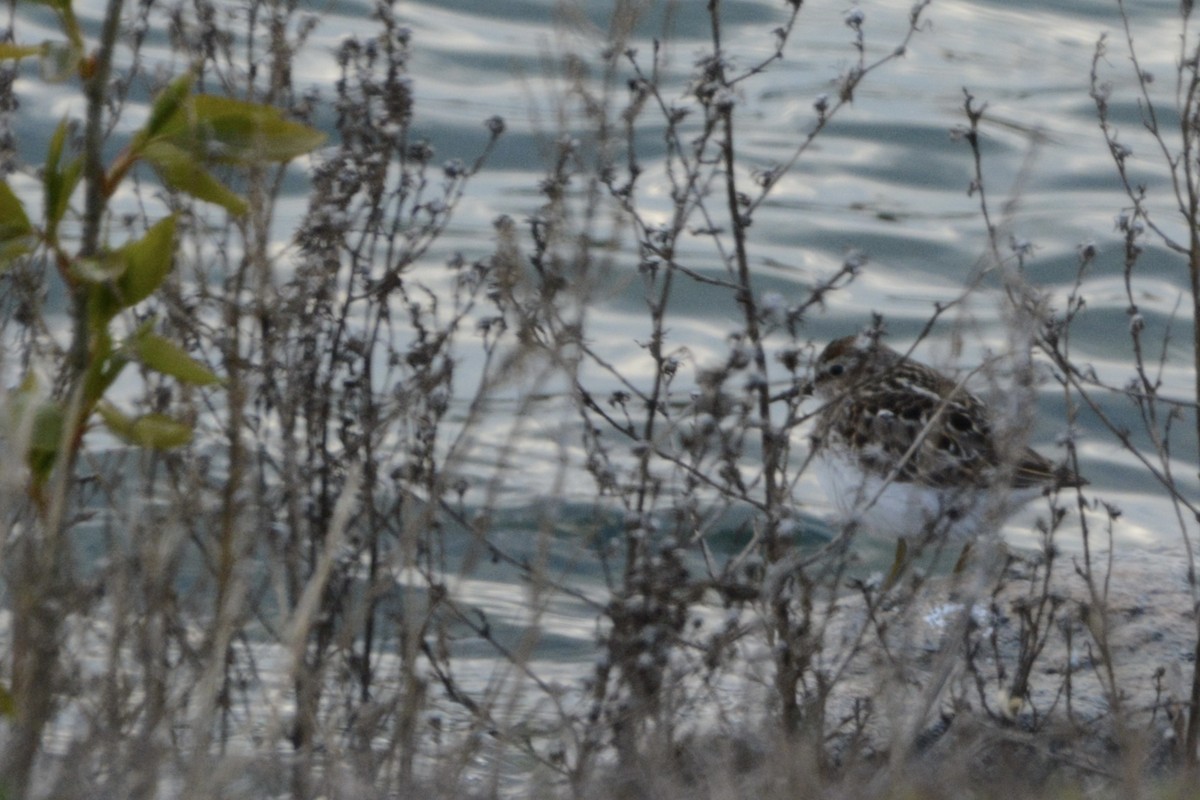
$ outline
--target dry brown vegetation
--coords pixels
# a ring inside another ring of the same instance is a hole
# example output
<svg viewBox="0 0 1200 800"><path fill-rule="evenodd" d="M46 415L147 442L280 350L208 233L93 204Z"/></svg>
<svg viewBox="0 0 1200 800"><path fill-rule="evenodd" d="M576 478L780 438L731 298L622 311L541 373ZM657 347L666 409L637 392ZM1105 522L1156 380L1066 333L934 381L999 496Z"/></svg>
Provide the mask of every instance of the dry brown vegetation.
<svg viewBox="0 0 1200 800"><path fill-rule="evenodd" d="M1085 488L1040 501L1038 553L1017 555L987 536L968 549L935 534L900 545L884 574L862 569L853 528L817 534L793 490L810 463L809 320L868 267L859 253L788 301L762 294L751 267L756 215L875 73L919 45L930 3L911 7L906 35L877 52L863 16L849 9L850 60L833 90L814 99L809 130L769 168L744 164L737 148L741 89L786 57L801 2L783 3L767 56L751 64L726 52L720 0L706 4L711 47L682 84L666 79L666 42L635 42L641 4L617 2L602 59L561 58L562 129L527 214L496 218L491 253L447 255L440 245L456 210L507 129L502 118L482 119L476 153L453 160L419 137L408 65L412 38L387 0L372 5L370 34L345 38L337 51L338 81L322 92L300 92L289 70L321 20L289 4L192 2L163 6L110 3L103 37L66 53L90 113L63 130L57 162L31 166L0 149L10 215L25 176L80 182L65 219L80 225L82 244L55 233L53 214L1 229L3 368L17 380L4 401L0 552L6 616L0 662L0 797L734 797L1191 796L1200 727L1200 633L1192 545L1199 508L1174 474L1198 422L1195 400L1164 397L1157 371L1170 358L1169 331L1148 335L1137 308L1140 255L1152 238L1186 263L1200 319L1200 46L1184 25L1175 105L1165 109L1136 65L1145 124L1173 178L1174 204L1191 237L1179 241L1157 217L1109 120L1103 39L1098 47L1091 94L1130 206L1120 211L1134 383L1109 387L1072 356L1072 326L1083 314L1095 247L1080 247L1079 276L1066 307L1054 307L1023 270L1032 251L1014 239L985 182L987 100L966 95L959 137L987 253L978 286L1005 306L1007 353L983 376L1011 393L1025 419L1037 403L1032 364L1050 364L1070 417L1088 412L1145 465L1174 504L1189 563L1177 586L1112 543L1122 512ZM120 148L131 97L171 91L138 57L145 31L161 24L194 68L196 93L249 99L291 121L332 120L328 143L311 162L309 203L284 257L272 249L278 196L292 156L213 166L228 195L155 161L143 174L102 154ZM593 347L592 316L617 274L642 288L645 331L634 359L615 365ZM720 360L694 364L671 303L690 290L719 296L740 314ZM144 297L109 257L171 214L171 270ZM543 456L559 482L517 537L504 523L506 476ZM594 620L595 655L566 676L543 657L550 620L565 611ZM55 57L12 50L0 75L0 134L33 101L15 92L16 56ZM530 453L531 429L548 414L569 414L572 443ZM1135 405L1143 429L1127 431L1109 411L1117 403ZM949 324L956 303L939 303L918 338ZM111 190L128 179L137 213L115 210ZM587 477L587 505L565 503L570 476ZM483 601L480 587L497 574L507 587L503 603ZM704 247L721 269L699 270L679 254ZM672 203L665 223L646 197L650 180ZM103 383L117 353L128 353L125 383ZM1078 555L1063 555L1063 536L1083 536ZM96 297L116 298L97 326ZM54 5L70 40L68 5ZM1078 468L1073 438L1061 452Z"/></svg>

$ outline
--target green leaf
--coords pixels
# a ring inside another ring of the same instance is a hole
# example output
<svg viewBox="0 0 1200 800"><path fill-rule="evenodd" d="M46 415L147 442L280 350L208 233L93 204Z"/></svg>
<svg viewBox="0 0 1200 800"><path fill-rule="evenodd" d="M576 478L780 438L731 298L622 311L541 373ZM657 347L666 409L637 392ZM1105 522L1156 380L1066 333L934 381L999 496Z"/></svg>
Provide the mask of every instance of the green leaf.
<svg viewBox="0 0 1200 800"><path fill-rule="evenodd" d="M132 343L137 356L146 367L175 378L184 383L195 385L208 385L221 382L220 378L206 367L194 359L182 348L165 338L146 330L139 333Z"/></svg>
<svg viewBox="0 0 1200 800"><path fill-rule="evenodd" d="M175 145L165 141L153 141L142 148L142 157L156 168L162 180L169 187L202 200L224 207L231 215L240 216L246 212L247 206L242 198L223 184L204 168L195 156Z"/></svg>
<svg viewBox="0 0 1200 800"><path fill-rule="evenodd" d="M284 162L311 151L325 142L325 135L309 126L285 119L279 108L220 96L203 94L191 97L189 113L177 116L170 125L164 126L163 135L171 136L174 143L198 157L214 162L249 164L265 162Z"/></svg>
<svg viewBox="0 0 1200 800"><path fill-rule="evenodd" d="M56 240L56 231L69 206L71 197L82 173L82 160L78 158L72 159L65 167L61 167L62 153L68 129L68 123L65 118L52 134L43 171L44 201L44 211L46 222L46 238L52 242Z"/></svg>
<svg viewBox="0 0 1200 800"><path fill-rule="evenodd" d="M116 280L118 295L124 307L130 307L150 296L158 288L169 273L173 263L175 252L176 215L170 215L152 226L140 240L126 244L119 251L127 266Z"/></svg>
<svg viewBox="0 0 1200 800"><path fill-rule="evenodd" d="M38 482L44 481L52 470L61 446L65 416L61 407L55 401L45 400L35 409L29 436L29 442L26 459L29 466Z"/></svg>
<svg viewBox="0 0 1200 800"><path fill-rule="evenodd" d="M192 440L193 430L191 426L161 414L153 413L131 418L107 402L103 402L97 405L97 409L109 430L120 439L131 445L153 449L169 449L187 444Z"/></svg>
<svg viewBox="0 0 1200 800"><path fill-rule="evenodd" d="M111 320L123 309L132 307L155 292L169 273L173 263L175 248L175 216L171 215L161 220L150 228L141 239L127 243L119 249L94 258L78 258L70 266L70 273L84 284L89 324L92 331L104 331Z"/></svg>
<svg viewBox="0 0 1200 800"><path fill-rule="evenodd" d="M6 181L0 180L0 240L8 240L32 233L32 227L21 203Z"/></svg>
<svg viewBox="0 0 1200 800"><path fill-rule="evenodd" d="M56 402L47 400L41 404L36 409L30 436L30 449L34 451L47 452L58 452L61 442L64 418L63 410Z"/></svg>
<svg viewBox="0 0 1200 800"><path fill-rule="evenodd" d="M24 46L9 42L0 43L0 60L7 60L14 59L19 60L23 58L41 55L43 51L43 46Z"/></svg>
<svg viewBox="0 0 1200 800"><path fill-rule="evenodd" d="M11 260L28 251L32 245L34 232L26 214L23 205L10 188L7 182L0 180L0 271Z"/></svg>
<svg viewBox="0 0 1200 800"><path fill-rule="evenodd" d="M61 445L65 415L61 407L54 401L43 396L35 373L28 372L17 387L8 393L4 408L5 412L3 437L9 442L19 442L24 449L25 458L37 482L43 481L52 469Z"/></svg>
<svg viewBox="0 0 1200 800"><path fill-rule="evenodd" d="M173 81L159 93L154 102L149 119L144 127L135 137L131 150L138 151L147 142L159 134L166 125L180 114L191 92L194 81L194 73L188 72Z"/></svg>
<svg viewBox="0 0 1200 800"><path fill-rule="evenodd" d="M90 356L88 366L83 378L83 395L85 403L90 407L102 398L110 386L114 383L130 360L129 355L120 349L114 350L112 338L107 329L111 316L106 317L89 307L89 324L91 329ZM91 287L93 292L103 297L103 292L108 292L111 299L111 307L117 308L118 304L109 285Z"/></svg>
<svg viewBox="0 0 1200 800"><path fill-rule="evenodd" d="M92 332L106 331L108 324L125 306L110 282L91 283L82 288L86 295L87 321Z"/></svg>
<svg viewBox="0 0 1200 800"><path fill-rule="evenodd" d="M153 449L169 449L189 444L193 437L193 428L189 425L161 414L145 414L135 420L133 426L133 437L136 444Z"/></svg>
<svg viewBox="0 0 1200 800"><path fill-rule="evenodd" d="M86 400L93 403L101 399L127 365L130 359L125 353L118 351L95 361L85 377L84 387Z"/></svg>
<svg viewBox="0 0 1200 800"><path fill-rule="evenodd" d="M31 244L31 239L27 238L23 238L0 243L0 274L14 260L27 253L32 249Z"/></svg>
<svg viewBox="0 0 1200 800"><path fill-rule="evenodd" d="M50 138L45 164L43 168L43 192L44 214L47 224L47 238L53 242L56 228L65 210L65 203L61 197L64 189L60 164L67 131L67 121L64 117Z"/></svg>
<svg viewBox="0 0 1200 800"><path fill-rule="evenodd" d="M132 432L133 420L108 402L101 402L96 405L96 409L109 431L123 441L130 442Z"/></svg>

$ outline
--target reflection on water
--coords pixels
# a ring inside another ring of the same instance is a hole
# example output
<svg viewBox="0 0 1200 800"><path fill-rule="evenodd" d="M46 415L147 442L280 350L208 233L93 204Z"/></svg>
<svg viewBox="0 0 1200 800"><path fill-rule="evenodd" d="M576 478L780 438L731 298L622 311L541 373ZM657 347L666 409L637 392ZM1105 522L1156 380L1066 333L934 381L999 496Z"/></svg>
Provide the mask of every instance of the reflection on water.
<svg viewBox="0 0 1200 800"><path fill-rule="evenodd" d="M759 290L794 298L835 270L850 249L868 257L863 275L808 319L806 331L817 344L863 326L872 311L884 312L894 345L906 345L930 315L934 303L952 301L977 277L986 231L969 188L971 153L949 133L961 124L964 87L989 107L983 142L985 178L996 213L1020 180L1019 200L1002 219L1002 231L1034 245L1026 274L1059 306L1074 289L1080 243L1092 242L1100 253L1079 289L1089 308L1076 322L1075 354L1107 382L1121 387L1132 375L1120 237L1112 221L1126 204L1098 129L1086 84L1097 39L1105 32L1118 43L1121 31L1113 2L937 3L903 59L868 77L854 101L783 180L756 217L749 249ZM549 146L560 134L556 64L569 53L598 66L608 7L567 14L551 0L493 5L466 0L449 3L405 3L397 9L413 33L412 77L417 97L417 132L435 145L439 159L472 156L484 140L483 120L500 114L508 131L430 261L457 250L474 259L491 252L494 219L502 213L521 220L541 202L535 191ZM817 117L812 104L853 61L852 36L838 3L807 3L785 58L742 90L738 142L747 168L764 168L786 158ZM1175 330L1162 376L1164 396L1187 399L1195 389L1186 356L1190 320L1180 310L1187 274L1178 256L1150 242L1140 264L1136 301L1151 339ZM652 369L641 343L650 329L631 253L614 252L606 301L589 312L589 336L597 352L634 379ZM523 466L507 470L505 492L515 504L552 490L585 497L593 488L582 473L564 483L559 459L579 457L577 421L565 403L523 432L532 437L510 456ZM739 313L731 293L694 283L682 287L671 307L673 345L686 348L692 374L719 359ZM993 281L938 326L917 355L946 367L971 367L988 350L1004 346L1003 317ZM1138 488L1125 513L1128 521L1169 516L1152 480L1114 446L1095 418L1084 412L1077 422L1084 469L1095 491ZM1125 57L1113 42L1104 77L1113 83L1112 114L1132 152L1131 170L1148 186L1165 230L1182 234L1165 191L1166 176L1144 131ZM682 97L687 75L707 39L702 3L648 8L630 45L644 56L665 23L671 25L666 73ZM1177 36L1176 2L1137 3L1134 23L1143 69L1159 77L1149 88L1159 98L1171 97ZM322 19L306 57L297 62L296 82L327 87L335 70L332 51L341 37L370 28L369 3L340 2ZM17 119L18 144L27 163L37 163L49 128L78 97L67 87L40 84L24 69L18 89L30 101ZM783 10L766 1L727 3L726 51L734 63L747 64L768 54ZM866 52L880 56L901 40L909 9L864 3ZM653 178L664 145L652 126L640 142L646 207L671 205ZM304 207L307 186L294 180L276 226L282 246ZM1048 386L1035 444L1044 448L1066 428ZM701 274L722 275L720 259L708 244L693 242L679 259ZM20 7L24 37L53 36L52 17L36 6ZM482 476L507 430L500 424L471 455ZM1136 429L1133 406L1116 394L1103 396L1108 414ZM164 36L152 31L146 58L178 69ZM828 506L807 480L797 487L797 502L821 515ZM598 369L584 378L598 396L617 387L611 376ZM100 19L97 4L83 4L80 14L87 35L94 35ZM1178 425L1176 454L1195 451L1194 432ZM962 352L946 359L946 342L963 324ZM37 184L17 175L13 185L32 194ZM1179 469L1181 480L1195 482L1194 470ZM624 86L617 80L613 103L620 103Z"/></svg>
<svg viewBox="0 0 1200 800"><path fill-rule="evenodd" d="M846 290L829 297L823 313L808 318L807 333L818 343L863 326L872 311L884 312L894 345L905 345L929 316L934 303L952 300L975 278L986 243L976 198L969 196L971 153L949 133L962 123L963 87L989 106L984 131L985 176L996 212L1021 179L1019 201L1002 219L1003 230L1034 245L1026 274L1058 304L1064 303L1075 281L1079 244L1093 242L1100 253L1079 289L1089 308L1076 322L1075 353L1103 379L1120 387L1132 376L1120 240L1112 220L1127 203L1119 190L1086 87L1098 36L1121 34L1113 2L937 3L904 58L868 78L848 112L839 117L758 212L749 248L759 287L791 298L834 271L851 248L869 258L863 276ZM453 251L480 258L492 248L492 221L502 213L520 219L534 210L547 147L559 134L556 64L568 52L598 65L607 10L595 6L573 16L549 0L496 5L465 0L451 3L404 3L398 10L415 37L411 69L417 97L417 131L436 147L439 158L470 157L484 141L483 120L501 114L508 130L487 170L475 183L431 261ZM785 58L743 89L738 140L747 168L766 167L785 158L815 120L814 101L854 59L842 4L807 3ZM1178 256L1155 244L1143 254L1135 298L1151 339L1175 329L1161 376L1164 396L1187 399L1195 388L1186 355L1190 321L1180 310L1187 273ZM649 330L644 299L631 254L616 252L606 302L589 312L591 343L602 356L635 378L651 369L639 344ZM507 470L505 492L516 503L553 489L580 496L592 492L586 475L563 484L559 459L579 456L576 423L565 404L525 432L534 438L512 455L525 466ZM1093 416L1080 416L1082 466L1095 491L1138 489L1125 503L1128 524L1154 531L1138 519L1170 517L1152 481L1113 445ZM739 313L732 294L693 283L683 289L671 308L673 344L687 348L693 373L720 356ZM1165 190L1165 175L1141 126L1132 77L1114 43L1104 78L1113 84L1112 114L1134 154L1130 169L1149 187L1166 231L1181 234ZM941 366L972 366L986 350L1004 346L1003 319L993 289L982 289L937 328L919 356L935 361L958 324L966 324L961 352ZM632 47L645 52L670 19L667 71L679 93L706 36L702 3L651 7L637 27ZM1144 70L1158 76L1150 91L1170 98L1178 35L1174 0L1136 4L1134 23ZM26 162L38 163L47 130L78 97L69 88L43 84L23 69L17 91L30 98L17 119L18 145ZM339 2L324 18L295 74L298 84L327 85L334 72L333 49L343 36L369 28L369 3ZM728 56L736 63L747 64L768 54L783 10L766 1L726 3ZM903 35L909 9L874 3L862 5L867 53L887 53ZM642 140L646 202L670 205L652 178L664 144L651 132ZM282 245L302 210L307 186L294 180L276 225ZM1044 447L1065 428L1051 390L1046 390L1036 444ZM50 12L36 6L20 7L24 38L54 37ZM680 259L701 274L720 275L723 269L711 246L696 243ZM146 58L178 69L164 36L152 31ZM1119 395L1106 395L1106 412L1136 429L1134 409ZM797 502L819 514L828 507L806 480L797 487ZM597 395L617 388L610 375L597 371L584 377ZM87 35L96 35L98 4L84 4L79 15ZM1194 452L1194 433L1179 425L1176 453ZM492 450L486 432L474 458L486 470ZM13 185L32 194L37 185L18 174ZM1181 480L1195 482L1194 470L1179 469Z"/></svg>

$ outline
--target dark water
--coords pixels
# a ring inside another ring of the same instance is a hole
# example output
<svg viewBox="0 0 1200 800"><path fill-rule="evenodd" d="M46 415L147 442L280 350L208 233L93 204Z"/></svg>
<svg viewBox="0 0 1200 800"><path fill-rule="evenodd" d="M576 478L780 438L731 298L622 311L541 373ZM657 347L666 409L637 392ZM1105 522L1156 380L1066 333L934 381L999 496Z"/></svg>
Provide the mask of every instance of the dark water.
<svg viewBox="0 0 1200 800"><path fill-rule="evenodd" d="M977 199L967 195L973 165L968 147L949 133L964 122L964 88L988 108L983 130L984 175L993 213L1004 232L1033 245L1026 275L1056 303L1063 303L1077 276L1079 246L1091 242L1100 252L1081 286L1089 308L1076 325L1073 352L1107 381L1121 387L1133 374L1120 238L1113 220L1127 204L1100 133L1087 87L1097 40L1108 33L1108 55L1100 63L1102 79L1113 84L1110 105L1123 142L1132 148L1131 173L1151 187L1163 226L1178 236L1185 230L1171 206L1161 159L1140 124L1135 87L1115 2L934 3L906 55L868 78L847 110L782 182L756 219L750 251L758 288L792 298L837 267L851 248L870 258L861 280L830 298L825 313L810 317L808 332L817 343L860 328L873 310L885 314L894 345L907 344L929 317L934 303L953 300L974 279L987 245ZM487 3L411 4L404 9L417 41L414 69L421 118L433 141L466 142L478 137L481 119L503 114L512 133L457 222L462 248L486 247L487 223L498 213L518 214L538 202L528 194L555 131L545 61L566 51L594 56L600 49L586 22L564 25L551 2L506 5L503 14ZM786 58L744 88L739 143L748 164L764 166L784 160L814 120L813 102L854 61L842 3L807 3ZM1127 510L1119 537L1151 546L1177 546L1180 533L1154 479L1085 411L1078 420L1085 471L1096 492ZM1187 297L1185 264L1160 244L1148 242L1138 270L1136 299L1152 342L1171 332L1163 378L1166 396L1188 398L1192 377L1188 356L1190 322L1178 304ZM1005 322L994 281L970 296L961 311L947 315L917 351L919 357L946 367L971 367L987 352L1005 350ZM700 365L717 360L738 313L731 298L693 287L673 305L672 333ZM649 328L639 287L632 278L590 317L599 350L635 375L646 370L636 340ZM1175 2L1138 3L1132 20L1142 69L1156 76L1150 91L1162 102L1174 96L1179 27ZM770 30L783 20L783 3L729 3L728 50L737 63L750 63L771 45ZM706 43L702 3L676 6L670 66L683 75ZM862 3L868 55L886 54L903 37L907 5ZM1049 453L1065 427L1062 394L1045 385L1033 443ZM1175 449L1178 475L1193 481L1194 436L1180 424ZM1136 429L1136 414L1126 399L1102 395L1106 413ZM721 268L712 250L697 246L690 265L715 275ZM797 499L820 515L824 502L814 484L801 483ZM664 15L656 5L639 30L656 31ZM600 4L589 6L591 25L601 21ZM1018 202L1006 217L1001 210L1013 196ZM1020 541L1025 534L1017 523L1009 533ZM612 389L600 373L594 385ZM961 333L961 353L950 346Z"/></svg>
<svg viewBox="0 0 1200 800"><path fill-rule="evenodd" d="M1120 238L1113 221L1128 201L1121 192L1088 95L1088 76L1097 39L1110 35L1102 77L1113 84L1111 110L1123 142L1132 148L1131 173L1149 187L1163 228L1177 235L1184 231L1166 191L1162 160L1140 126L1137 97L1115 2L934 2L905 56L866 78L855 99L781 183L755 219L750 252L758 290L799 299L808 285L835 270L850 249L869 258L862 277L809 319L807 333L818 343L863 327L872 311L884 312L895 347L907 344L931 314L933 302L955 299L972 280L987 245L977 200L966 193L973 172L970 151L949 132L964 123L964 87L989 108L983 129L986 184L1001 230L1033 245L1026 273L1055 302L1062 303L1076 276L1079 245L1093 242L1100 254L1081 286L1089 309L1077 323L1074 353L1119 387L1132 375ZM500 114L508 130L487 168L472 185L440 250L482 257L493 245L492 221L502 213L520 220L540 203L535 191L549 148L561 133L555 109L560 87L555 65L567 53L579 55L597 74L609 4L592 3L570 13L554 2L484 3L403 3L397 11L413 33L412 77L417 95L417 131L435 145L439 158L471 158L485 140L484 120ZM843 3L807 2L784 60L742 86L739 144L748 169L784 161L816 118L812 105L855 60ZM1173 326L1163 378L1166 396L1186 398L1192 381L1186 350L1191 324L1178 306L1186 290L1185 264L1158 243L1148 242L1137 282L1137 300L1151 344ZM1163 519L1154 481L1085 414L1080 420L1082 453L1090 481L1128 509L1124 536L1154 542ZM635 376L647 372L638 342L649 324L630 256L616 253L612 293L589 317L593 342L603 355ZM1004 322L993 284L971 295L960 312L945 316L916 355L945 367L974 366L985 352L1005 349ZM698 369L718 358L739 313L730 295L685 286L672 307L672 335ZM681 95L686 75L708 40L703 3L648 4L632 44L648 54L650 37L669 31L667 82ZM1133 23L1142 68L1157 78L1149 88L1161 102L1174 96L1179 24L1174 1L1136 4ZM49 126L81 103L71 84L46 84L26 68L17 89L26 100L19 118L22 155L36 164ZM327 87L335 74L332 50L346 34L368 30L369 3L339 3L326 10L296 73L297 84ZM726 49L735 65L752 63L769 52L785 3L726 2ZM909 7L886 3L862 3L868 57L889 53L905 34ZM539 496L559 468L534 460L508 487L517 495ZM1047 385L1035 444L1046 448L1063 429L1061 403ZM22 40L55 38L48 10L35 6L20 7ZM282 244L304 207L306 187L299 169L277 227ZM699 245L684 258L697 272L715 274L721 269L713 248ZM161 33L151 32L148 56L178 70ZM1133 424L1132 409L1120 397L1106 397L1106 411ZM1189 425L1179 425L1178 458L1196 452ZM820 512L823 500L805 483L798 499ZM99 9L81 7L86 32L95 34ZM608 375L587 375L598 394L615 387ZM647 179L645 204L670 207ZM659 143L647 132L643 160L652 165ZM33 193L33 179L18 175L13 185ZM1008 217L1000 211L1016 190L1018 203ZM960 332L962 352L952 356L950 342Z"/></svg>

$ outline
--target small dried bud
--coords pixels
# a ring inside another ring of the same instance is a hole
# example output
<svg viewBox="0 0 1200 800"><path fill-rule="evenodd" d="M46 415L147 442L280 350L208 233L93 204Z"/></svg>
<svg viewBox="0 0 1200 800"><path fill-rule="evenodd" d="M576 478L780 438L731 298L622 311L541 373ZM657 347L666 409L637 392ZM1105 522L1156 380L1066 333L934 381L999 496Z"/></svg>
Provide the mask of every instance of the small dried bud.
<svg viewBox="0 0 1200 800"><path fill-rule="evenodd" d="M853 276L858 274L867 262L867 255L857 250L851 250L845 257L843 263L843 269L848 273Z"/></svg>
<svg viewBox="0 0 1200 800"><path fill-rule="evenodd" d="M722 87L712 95L712 105L722 112L726 112L732 109L736 102L736 98L733 92L727 88Z"/></svg>
<svg viewBox="0 0 1200 800"><path fill-rule="evenodd" d="M1031 256L1034 250L1034 245L1031 241L1013 236L1010 239L1010 248L1015 255L1023 258Z"/></svg>
<svg viewBox="0 0 1200 800"><path fill-rule="evenodd" d="M785 310L785 298L780 292L774 291L767 291L762 294L760 302L761 311L764 316L772 316L779 314Z"/></svg>
<svg viewBox="0 0 1200 800"><path fill-rule="evenodd" d="M432 159L435 155L435 151L429 143L424 141L420 141L415 143L408 148L407 155L409 159L420 162L426 162Z"/></svg>

